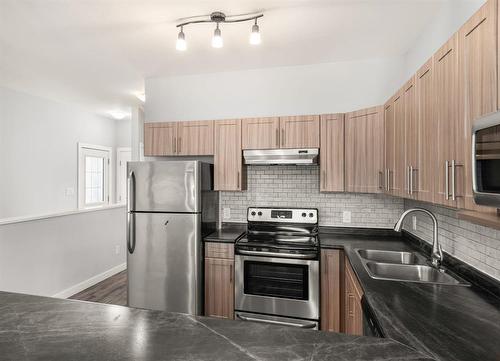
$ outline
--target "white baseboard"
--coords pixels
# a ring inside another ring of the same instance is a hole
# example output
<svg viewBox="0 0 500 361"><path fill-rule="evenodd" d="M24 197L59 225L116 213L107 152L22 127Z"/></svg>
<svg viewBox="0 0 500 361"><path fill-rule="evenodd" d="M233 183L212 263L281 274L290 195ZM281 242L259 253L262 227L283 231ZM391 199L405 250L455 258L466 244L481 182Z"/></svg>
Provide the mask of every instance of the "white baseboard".
<svg viewBox="0 0 500 361"><path fill-rule="evenodd" d="M67 298L88 288L126 269L126 263L123 263L112 268L106 271L101 273L86 280L70 287L56 294L52 295L52 297L59 298Z"/></svg>

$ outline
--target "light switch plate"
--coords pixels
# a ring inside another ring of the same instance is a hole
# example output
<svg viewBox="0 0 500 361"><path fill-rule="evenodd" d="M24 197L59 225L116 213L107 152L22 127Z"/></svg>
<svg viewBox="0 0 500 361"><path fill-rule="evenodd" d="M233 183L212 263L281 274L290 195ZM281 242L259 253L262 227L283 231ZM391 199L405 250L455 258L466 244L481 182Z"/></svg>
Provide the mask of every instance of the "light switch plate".
<svg viewBox="0 0 500 361"><path fill-rule="evenodd" d="M224 207L223 210L223 217L225 220L229 220L231 218L231 214L230 209L229 207Z"/></svg>
<svg viewBox="0 0 500 361"><path fill-rule="evenodd" d="M349 211L343 211L343 223L351 223L351 212Z"/></svg>

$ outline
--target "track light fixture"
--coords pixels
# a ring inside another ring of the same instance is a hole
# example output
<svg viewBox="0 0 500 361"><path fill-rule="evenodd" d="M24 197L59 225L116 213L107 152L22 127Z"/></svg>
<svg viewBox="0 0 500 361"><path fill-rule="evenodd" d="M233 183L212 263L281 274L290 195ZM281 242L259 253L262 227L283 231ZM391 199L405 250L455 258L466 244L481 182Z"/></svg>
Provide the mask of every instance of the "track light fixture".
<svg viewBox="0 0 500 361"><path fill-rule="evenodd" d="M212 47L217 48L223 48L223 40L221 30L219 26L222 23L231 23L251 21L256 21L252 27L249 40L250 44L257 45L261 43L260 29L257 23L258 19L264 16L263 14L259 14L248 16L247 14L227 16L221 12L214 12L206 16L187 18L191 20L176 25L176 27L180 27L180 31L177 38L176 49L180 51L184 51L187 49L187 45L184 32L183 31L183 27L187 25L199 23L216 23L216 27L212 39Z"/></svg>

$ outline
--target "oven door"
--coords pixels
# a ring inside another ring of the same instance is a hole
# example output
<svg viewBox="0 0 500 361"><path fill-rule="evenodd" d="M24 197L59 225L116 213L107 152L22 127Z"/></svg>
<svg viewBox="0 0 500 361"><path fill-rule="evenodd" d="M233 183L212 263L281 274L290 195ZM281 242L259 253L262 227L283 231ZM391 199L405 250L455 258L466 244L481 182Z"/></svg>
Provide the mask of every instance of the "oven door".
<svg viewBox="0 0 500 361"><path fill-rule="evenodd" d="M319 260L308 260L251 256L235 255L235 310L299 318L315 320L319 319Z"/></svg>

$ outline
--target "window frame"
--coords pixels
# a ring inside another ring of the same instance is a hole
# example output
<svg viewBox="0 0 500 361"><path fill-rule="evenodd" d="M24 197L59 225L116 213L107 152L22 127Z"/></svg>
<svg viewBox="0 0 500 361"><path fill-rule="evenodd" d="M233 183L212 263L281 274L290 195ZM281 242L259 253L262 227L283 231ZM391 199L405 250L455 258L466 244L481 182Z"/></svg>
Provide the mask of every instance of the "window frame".
<svg viewBox="0 0 500 361"><path fill-rule="evenodd" d="M78 209L85 209L98 208L111 204L112 186L112 147L82 143L78 142ZM85 163L85 157L94 155L105 158L104 165L104 174L103 197L104 201L102 202L87 204L85 201L85 186L86 182Z"/></svg>

